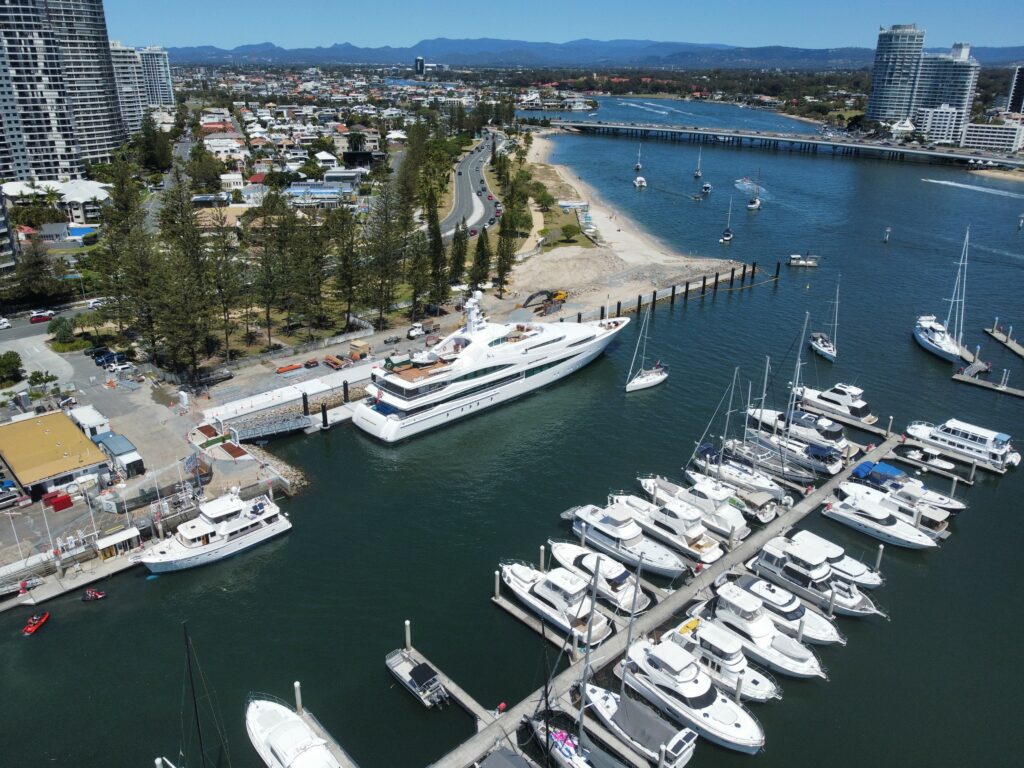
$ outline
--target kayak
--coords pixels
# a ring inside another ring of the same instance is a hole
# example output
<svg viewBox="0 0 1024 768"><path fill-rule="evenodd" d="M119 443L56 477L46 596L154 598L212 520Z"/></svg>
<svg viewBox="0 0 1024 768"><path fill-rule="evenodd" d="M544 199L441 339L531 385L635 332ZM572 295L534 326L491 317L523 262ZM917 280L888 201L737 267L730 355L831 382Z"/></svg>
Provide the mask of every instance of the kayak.
<svg viewBox="0 0 1024 768"><path fill-rule="evenodd" d="M33 634L51 617L48 611L43 613L33 615L28 621L22 631L23 635L27 636Z"/></svg>

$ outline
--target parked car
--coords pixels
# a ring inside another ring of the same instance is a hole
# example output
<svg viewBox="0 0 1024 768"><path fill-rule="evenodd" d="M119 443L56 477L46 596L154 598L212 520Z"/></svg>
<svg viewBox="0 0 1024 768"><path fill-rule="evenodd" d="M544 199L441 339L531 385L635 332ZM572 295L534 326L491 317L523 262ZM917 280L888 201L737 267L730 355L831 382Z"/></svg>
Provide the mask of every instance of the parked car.
<svg viewBox="0 0 1024 768"><path fill-rule="evenodd" d="M494 200L494 199L493 195L489 194L487 197L488 200L490 201Z"/></svg>
<svg viewBox="0 0 1024 768"><path fill-rule="evenodd" d="M400 337L392 335L388 337L383 341L387 345L391 345L399 343Z"/></svg>
<svg viewBox="0 0 1024 768"><path fill-rule="evenodd" d="M110 353L102 357L102 362L97 363L110 371L111 366L126 362L126 354L118 352L116 353Z"/></svg>
<svg viewBox="0 0 1024 768"><path fill-rule="evenodd" d="M303 365L304 368L309 369L314 368L319 366L319 360L315 358L312 358L305 361Z"/></svg>
<svg viewBox="0 0 1024 768"><path fill-rule="evenodd" d="M111 363L107 366L107 370L112 373L117 373L130 371L134 371L135 367L133 363L123 361Z"/></svg>
<svg viewBox="0 0 1024 768"><path fill-rule="evenodd" d="M0 330L7 329L11 328L11 324L7 318L0 317Z"/></svg>
<svg viewBox="0 0 1024 768"><path fill-rule="evenodd" d="M56 312L52 310L34 310L30 312L29 319L30 324L48 322L56 316Z"/></svg>
<svg viewBox="0 0 1024 768"><path fill-rule="evenodd" d="M198 383L202 385L210 386L233 378L233 374L228 368L222 368L216 370L200 374L198 378Z"/></svg>
<svg viewBox="0 0 1024 768"><path fill-rule="evenodd" d="M472 230L471 228L469 233L471 237L479 235L478 234L478 230L474 228Z"/></svg>
<svg viewBox="0 0 1024 768"><path fill-rule="evenodd" d="M477 192L478 197L479 196L482 196L483 193L481 189L480 191Z"/></svg>

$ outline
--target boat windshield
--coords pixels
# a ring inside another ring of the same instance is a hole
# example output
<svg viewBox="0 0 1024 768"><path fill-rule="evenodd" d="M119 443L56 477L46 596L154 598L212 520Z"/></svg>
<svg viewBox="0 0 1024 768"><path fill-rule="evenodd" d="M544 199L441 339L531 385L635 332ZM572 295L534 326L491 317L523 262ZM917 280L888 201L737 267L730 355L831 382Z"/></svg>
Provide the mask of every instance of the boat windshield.
<svg viewBox="0 0 1024 768"><path fill-rule="evenodd" d="M862 401L861 406L855 403L848 406L849 411L854 417L863 418L871 414L871 409L867 403Z"/></svg>
<svg viewBox="0 0 1024 768"><path fill-rule="evenodd" d="M611 586L615 589L619 589L628 582L630 574L625 569L614 577L606 577L609 584Z"/></svg>

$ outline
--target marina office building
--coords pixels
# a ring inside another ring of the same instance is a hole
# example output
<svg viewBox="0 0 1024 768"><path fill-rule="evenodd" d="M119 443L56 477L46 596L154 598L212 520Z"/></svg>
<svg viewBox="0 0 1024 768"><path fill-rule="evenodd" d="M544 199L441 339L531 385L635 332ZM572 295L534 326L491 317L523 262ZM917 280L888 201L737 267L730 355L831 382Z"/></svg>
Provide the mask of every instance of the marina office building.
<svg viewBox="0 0 1024 768"><path fill-rule="evenodd" d="M18 484L35 499L49 491L72 482L83 476L105 471L110 459L97 445L84 434L68 415L61 411L42 414L26 414L21 418L0 425L0 456Z"/></svg>

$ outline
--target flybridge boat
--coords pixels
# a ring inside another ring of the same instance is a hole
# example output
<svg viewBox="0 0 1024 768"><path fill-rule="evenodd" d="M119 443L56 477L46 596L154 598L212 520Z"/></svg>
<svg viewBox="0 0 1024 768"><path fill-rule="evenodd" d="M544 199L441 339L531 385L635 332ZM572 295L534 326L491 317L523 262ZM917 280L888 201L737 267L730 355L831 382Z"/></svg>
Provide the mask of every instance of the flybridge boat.
<svg viewBox="0 0 1024 768"><path fill-rule="evenodd" d="M179 526L173 538L155 541L139 554L132 557L132 561L142 563L153 573L176 571L209 564L237 554L264 542L291 529L292 525L276 504L265 495L246 501L234 491L200 505L198 517Z"/></svg>
<svg viewBox="0 0 1024 768"><path fill-rule="evenodd" d="M623 673L626 684L661 711L680 724L693 728L701 736L723 747L754 755L763 748L765 739L763 728L748 710L719 691L691 654L669 639L655 644L642 640L632 645L627 651Z"/></svg>
<svg viewBox="0 0 1024 768"><path fill-rule="evenodd" d="M929 549L937 546L934 539L913 525L897 517L890 512L874 505L856 505L846 500L825 504L821 512L825 516L886 543L910 549Z"/></svg>
<svg viewBox="0 0 1024 768"><path fill-rule="evenodd" d="M794 388L794 393L804 404L820 410L841 415L866 424L873 424L877 421L877 417L871 413L870 406L863 399L863 389L852 385L839 383L827 390L816 390L802 385Z"/></svg>
<svg viewBox="0 0 1024 768"><path fill-rule="evenodd" d="M721 628L698 618L689 618L665 636L678 644L693 656L712 680L721 690L734 693L739 684L741 699L762 703L775 699L781 699L781 690L776 681L767 674L749 664L739 640Z"/></svg>
<svg viewBox="0 0 1024 768"><path fill-rule="evenodd" d="M765 579L772 581L814 605L826 608L830 605L835 613L856 617L883 614L869 597L860 591L857 586L836 576L832 571L826 557L817 549L808 547L803 543L793 542L783 537L777 537L770 540L759 553L745 564L748 569Z"/></svg>
<svg viewBox="0 0 1024 768"><path fill-rule="evenodd" d="M705 526L718 537L727 540L739 541L747 537L751 531L744 519L744 512L748 511L745 503L735 497L731 489L712 480L705 480L689 488L678 485L664 478L639 478L641 485L655 503L678 511L678 507L692 507L698 511Z"/></svg>
<svg viewBox="0 0 1024 768"><path fill-rule="evenodd" d="M743 517L767 523L776 516L776 503L766 498L764 505L756 508L738 495L735 487L698 472L686 471L687 477L693 484L692 488L685 488L661 476L642 476L637 478L641 486L656 503L665 504L671 501L687 502L705 513L715 513L721 525L729 527L724 533L727 537L735 526L735 538L742 539L749 535L749 529L743 521ZM739 517L733 514L734 510L739 512ZM717 532L717 528L704 523Z"/></svg>
<svg viewBox="0 0 1024 768"><path fill-rule="evenodd" d="M945 423L937 425L921 421L912 422L907 429L908 435L924 443L936 446L947 453L952 454L966 462L976 462L980 465L999 471L1004 471L1019 464L1022 456L1013 449L1009 435L980 427L955 419L949 419Z"/></svg>
<svg viewBox="0 0 1024 768"><path fill-rule="evenodd" d="M698 510L680 506L674 509L669 509L647 501L635 496L621 496L620 508L625 509L643 532L667 544L687 558L700 566L707 565L720 559L724 553L718 541L708 536Z"/></svg>
<svg viewBox="0 0 1024 768"><path fill-rule="evenodd" d="M921 503L913 504L902 502L879 490L858 482L847 481L840 484L835 495L844 503L858 510L876 517L883 514L889 514L921 531L936 541L948 538L948 512Z"/></svg>
<svg viewBox="0 0 1024 768"><path fill-rule="evenodd" d="M618 737L653 763L658 763L661 758L660 750L663 745L666 749L663 764L666 768L681 768L689 762L695 750L697 733L688 727L680 729L669 724L650 708L630 696L623 696L589 683L585 687L588 708Z"/></svg>
<svg viewBox="0 0 1024 768"><path fill-rule="evenodd" d="M809 444L795 438L755 429L747 428L746 433L749 442L754 443L775 454L783 462L789 462L823 475L836 475L843 470L842 455L835 449L815 444Z"/></svg>
<svg viewBox="0 0 1024 768"><path fill-rule="evenodd" d="M776 672L797 678L826 677L819 660L813 652L800 642L781 632L769 617L759 598L728 582L717 587L717 595L710 600L697 603L687 611L690 616L712 624L738 640L742 647L743 653L753 660Z"/></svg>
<svg viewBox="0 0 1024 768"><path fill-rule="evenodd" d="M505 402L553 383L580 369L599 355L628 323L627 317L581 323L490 323L484 318L480 306L481 294L478 290L465 304L465 324L430 350L399 360L389 359L371 370L368 396L354 407L353 424L384 442L397 442Z"/></svg>
<svg viewBox="0 0 1024 768"><path fill-rule="evenodd" d="M786 496L785 490L767 474L756 469L744 458L736 458L717 450L710 444L702 444L697 449L692 460L694 464L707 474L747 491L770 493L777 501L782 501Z"/></svg>
<svg viewBox="0 0 1024 768"><path fill-rule="evenodd" d="M545 574L524 563L513 562L501 564L501 578L520 601L544 620L552 624L567 635L572 635L575 645L586 646L588 621L592 608L587 582L563 568L555 568ZM599 612L594 612L591 643L595 647L612 635L612 628L607 618Z"/></svg>
<svg viewBox="0 0 1024 768"><path fill-rule="evenodd" d="M341 765L332 752L331 745L317 734L304 718L283 703L260 695L250 695L245 712L246 729L253 745L265 765L272 768L341 768Z"/></svg>
<svg viewBox="0 0 1024 768"><path fill-rule="evenodd" d="M591 546L630 566L637 567L642 562L643 571L669 578L675 578L687 572L688 568L681 558L663 545L645 536L643 530L634 519L629 506L610 497L608 506L602 509L594 505L576 507L563 514L572 517L573 531Z"/></svg>
<svg viewBox="0 0 1024 768"><path fill-rule="evenodd" d="M851 446L845 436L842 426L825 417L798 410L793 412L787 421L785 411L750 407L747 412L750 419L767 431L778 431L787 436L795 438L805 443L834 449L845 454Z"/></svg>
<svg viewBox="0 0 1024 768"><path fill-rule="evenodd" d="M640 614L650 606L650 597L641 590L638 577L632 574L621 564L609 556L603 556L591 550L570 542L549 541L551 555L560 565L588 583L592 581L600 557L600 573L597 584L597 595L613 605L617 612L629 614L633 609L635 602L635 612Z"/></svg>
<svg viewBox="0 0 1024 768"><path fill-rule="evenodd" d="M785 496L779 503L772 494L762 491L750 491L713 475L706 474L688 467L684 472L687 479L695 485L707 481L712 482L730 489L733 496L745 504L744 515L750 519L766 525L777 517L780 503L783 507L792 506L793 501L791 496Z"/></svg>
<svg viewBox="0 0 1024 768"><path fill-rule="evenodd" d="M805 642L822 645L838 644L845 645L847 640L838 630L833 622L820 613L804 604L796 595L784 588L754 575L742 575L735 577L727 573L716 579L716 586L729 581L739 588L749 593L760 600L769 617L781 631L792 637L797 637Z"/></svg>
<svg viewBox="0 0 1024 768"><path fill-rule="evenodd" d="M882 462L875 463L867 461L856 466L851 476L887 493L891 496L910 503L923 503L936 508L941 508L953 514L962 511L967 507L964 503L952 497L930 490L918 479L910 476L905 472L889 464Z"/></svg>
<svg viewBox="0 0 1024 768"><path fill-rule="evenodd" d="M838 576L852 582L859 587L871 589L880 587L885 583L882 574L858 560L846 554L842 547L808 530L802 530L790 535L790 540L800 543L810 548L817 547L821 549L834 573Z"/></svg>

